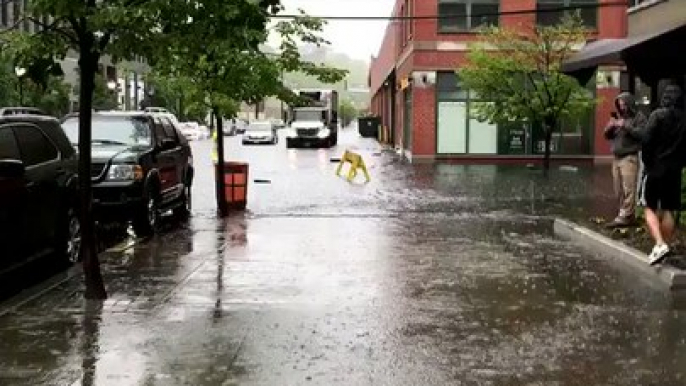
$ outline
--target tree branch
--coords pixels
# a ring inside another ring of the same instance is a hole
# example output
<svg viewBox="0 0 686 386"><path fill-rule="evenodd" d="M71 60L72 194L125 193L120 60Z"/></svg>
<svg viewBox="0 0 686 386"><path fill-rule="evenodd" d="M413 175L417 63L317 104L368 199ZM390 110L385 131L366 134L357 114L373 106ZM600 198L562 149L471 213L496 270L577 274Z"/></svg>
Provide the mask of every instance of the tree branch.
<svg viewBox="0 0 686 386"><path fill-rule="evenodd" d="M69 31L59 27L65 19L55 19L52 23L48 24L43 23L40 19L33 16L26 15L23 19L31 21L43 28L43 30L37 32L37 34L44 34L42 33L53 31L58 33L64 37L73 44L78 45L78 41L77 37L69 33Z"/></svg>

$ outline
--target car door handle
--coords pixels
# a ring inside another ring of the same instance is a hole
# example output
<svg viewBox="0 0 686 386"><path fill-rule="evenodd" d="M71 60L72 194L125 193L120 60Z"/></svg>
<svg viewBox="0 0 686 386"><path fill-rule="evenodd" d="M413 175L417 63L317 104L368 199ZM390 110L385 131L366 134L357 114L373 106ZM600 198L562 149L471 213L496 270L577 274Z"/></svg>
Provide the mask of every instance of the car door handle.
<svg viewBox="0 0 686 386"><path fill-rule="evenodd" d="M60 167L56 169L56 173L59 175L64 175L66 174L66 170L64 168Z"/></svg>

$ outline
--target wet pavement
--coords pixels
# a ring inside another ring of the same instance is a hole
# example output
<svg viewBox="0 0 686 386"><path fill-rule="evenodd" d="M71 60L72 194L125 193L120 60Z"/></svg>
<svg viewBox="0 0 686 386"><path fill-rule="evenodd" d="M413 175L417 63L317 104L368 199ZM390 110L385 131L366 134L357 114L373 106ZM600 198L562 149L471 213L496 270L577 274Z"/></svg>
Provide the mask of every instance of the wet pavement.
<svg viewBox="0 0 686 386"><path fill-rule="evenodd" d="M573 217L611 209L608 176L603 170L556 170L548 181L527 168L453 165L409 165L349 131L335 150L286 150L284 145L242 147L238 138L226 139L230 159L250 162L252 179L268 181L250 186L248 211L220 221L215 218L209 142L194 143L197 174L193 217L186 223L169 222L167 231L155 239L112 248L101 256L110 299L102 304L82 301L80 276L76 275L45 294L0 316L0 385L563 385L681 385L686 383L686 308L681 300L654 289L603 259L582 253L574 245L553 239L551 215ZM364 154L373 182L350 184L334 175L336 165L329 160L348 148Z"/></svg>

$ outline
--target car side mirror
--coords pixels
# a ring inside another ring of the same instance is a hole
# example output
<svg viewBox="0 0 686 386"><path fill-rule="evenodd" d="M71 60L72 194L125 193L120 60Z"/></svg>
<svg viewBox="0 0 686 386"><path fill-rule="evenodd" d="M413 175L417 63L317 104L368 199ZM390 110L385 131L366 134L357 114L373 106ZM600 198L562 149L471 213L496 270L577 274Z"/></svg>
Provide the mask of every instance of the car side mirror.
<svg viewBox="0 0 686 386"><path fill-rule="evenodd" d="M0 179L13 180L20 179L24 178L25 172L25 167L23 162L19 160L13 159L4 159L0 161Z"/></svg>
<svg viewBox="0 0 686 386"><path fill-rule="evenodd" d="M177 145L175 141L169 138L164 138L166 139L163 139L160 145L160 149L163 150L169 150L174 149Z"/></svg>

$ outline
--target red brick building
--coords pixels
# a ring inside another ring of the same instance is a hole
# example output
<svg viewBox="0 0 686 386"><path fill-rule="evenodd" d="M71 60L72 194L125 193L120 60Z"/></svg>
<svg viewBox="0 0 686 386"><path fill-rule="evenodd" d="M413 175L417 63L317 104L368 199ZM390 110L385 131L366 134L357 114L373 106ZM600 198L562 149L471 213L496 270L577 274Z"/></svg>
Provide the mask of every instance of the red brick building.
<svg viewBox="0 0 686 386"><path fill-rule="evenodd" d="M564 12L536 12L541 10L592 4L598 7L583 8L581 15L587 25L597 32L597 39L625 37L627 32L627 7L616 0L397 0L392 15L397 18L390 20L378 56L372 59L369 80L372 96L371 111L382 118L382 123L390 132L390 142L412 160L457 159L468 161L530 160L539 159L542 152L542 136L537 129L526 126L507 127L487 124L469 118L470 92L462 88L455 72L465 60L468 44L478 38L474 30L485 24L527 29L536 25L558 23ZM610 147L602 137L602 129L610 114L613 101L620 88L620 66L602 68L593 87L601 101L593 113L565 123L553 143L554 157L587 160L607 158ZM444 18L440 15L466 15L459 17Z"/></svg>

